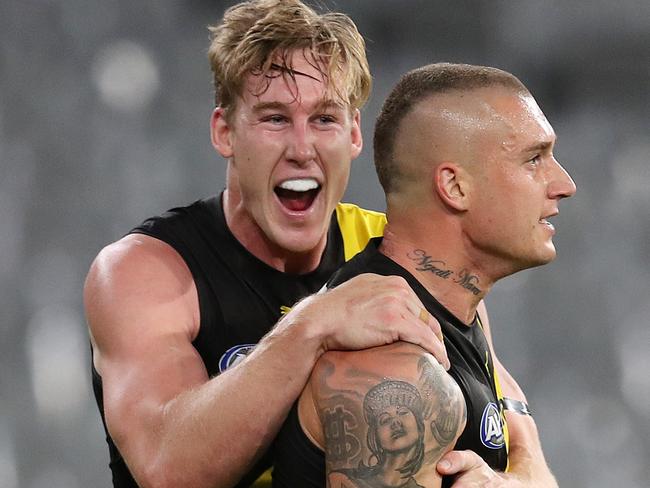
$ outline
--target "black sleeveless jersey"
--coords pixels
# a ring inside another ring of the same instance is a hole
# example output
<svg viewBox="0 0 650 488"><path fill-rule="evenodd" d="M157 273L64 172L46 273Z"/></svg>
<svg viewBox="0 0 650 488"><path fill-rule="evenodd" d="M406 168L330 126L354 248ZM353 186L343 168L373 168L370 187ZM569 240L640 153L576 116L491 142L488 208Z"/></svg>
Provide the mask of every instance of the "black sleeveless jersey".
<svg viewBox="0 0 650 488"><path fill-rule="evenodd" d="M326 248L318 268L311 273L300 275L283 273L267 265L247 251L228 229L219 196L198 201L186 207L174 208L160 216L148 219L130 232L149 235L172 246L184 260L192 274L197 289L200 312L200 329L193 344L200 355L210 376L214 376L240 361L295 302L319 290L336 269L364 247L370 238L382 234L385 221L384 214L363 210L351 204L339 204L331 219ZM137 487L123 459L106 430L113 481L115 488ZM251 486L271 464L270 452L238 485L239 488ZM93 366L93 388L105 428L102 381ZM270 477L267 473L254 486L270 486Z"/></svg>
<svg viewBox="0 0 650 488"><path fill-rule="evenodd" d="M503 472L507 466L507 428L500 402L501 394L495 374L491 355L478 316L470 326L465 325L435 299L411 273L378 251L381 238L371 240L366 249L335 273L327 287L333 287L359 274L368 272L384 275L396 275L404 277L430 313L440 322L451 367L449 373L461 388L467 406L467 424L455 445L456 450L472 450L482 457L490 467ZM273 488L324 488L326 483L324 452L308 439L300 427L296 401L276 440ZM444 477L442 487L451 486L452 479Z"/></svg>

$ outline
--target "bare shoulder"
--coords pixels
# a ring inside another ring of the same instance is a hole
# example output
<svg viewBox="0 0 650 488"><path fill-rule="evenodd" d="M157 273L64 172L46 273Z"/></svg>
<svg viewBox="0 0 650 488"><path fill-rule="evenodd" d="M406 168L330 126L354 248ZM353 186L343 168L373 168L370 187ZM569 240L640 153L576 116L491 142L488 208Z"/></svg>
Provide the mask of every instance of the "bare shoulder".
<svg viewBox="0 0 650 488"><path fill-rule="evenodd" d="M139 338L146 341L152 336L170 333L185 335L190 341L198 330L199 316L196 288L191 274L184 261L171 246L155 238L138 234L131 234L103 248L91 265L84 288L84 302L93 346L105 355L126 353L131 346L139 350L141 345Z"/></svg>
<svg viewBox="0 0 650 488"><path fill-rule="evenodd" d="M84 289L84 300L93 349L93 362L102 379L104 412L108 429L120 452L129 462L135 476L142 476L155 458L160 441L166 405L173 400L208 381L208 376L202 361L191 342L198 329L198 297L191 273L180 256L168 245L156 239L141 235L129 235L103 249L91 265Z"/></svg>
<svg viewBox="0 0 650 488"><path fill-rule="evenodd" d="M465 402L460 388L433 356L417 345L403 342L393 344L365 350L349 352L334 351L323 354L313 371L308 391L311 396L321 428L322 441L326 456L326 471L331 482L340 479L343 472L351 486L356 486L355 477L363 480L376 479L378 485L389 480L436 486L441 482L434 463L446 452L452 449L465 424Z"/></svg>

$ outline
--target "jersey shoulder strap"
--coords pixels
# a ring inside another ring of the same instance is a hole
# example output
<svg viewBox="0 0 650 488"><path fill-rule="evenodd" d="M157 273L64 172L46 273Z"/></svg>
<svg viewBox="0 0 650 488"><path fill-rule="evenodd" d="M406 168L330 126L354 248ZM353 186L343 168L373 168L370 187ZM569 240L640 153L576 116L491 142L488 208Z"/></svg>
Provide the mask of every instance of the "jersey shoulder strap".
<svg viewBox="0 0 650 488"><path fill-rule="evenodd" d="M363 209L353 204L343 203L339 203L336 208L337 221L342 235L344 246L344 253L345 261L349 260L365 248L368 242L372 238L382 236L386 222L385 213Z"/></svg>
<svg viewBox="0 0 650 488"><path fill-rule="evenodd" d="M509 454L510 450L509 441L509 432L503 404L504 397L496 367L493 367L491 373L493 380L494 387L499 404L499 408L505 442L506 452ZM481 329L484 330L484 328L479 314L477 312L477 322ZM507 464L505 472L508 472L510 467L509 462L509 455L508 458Z"/></svg>

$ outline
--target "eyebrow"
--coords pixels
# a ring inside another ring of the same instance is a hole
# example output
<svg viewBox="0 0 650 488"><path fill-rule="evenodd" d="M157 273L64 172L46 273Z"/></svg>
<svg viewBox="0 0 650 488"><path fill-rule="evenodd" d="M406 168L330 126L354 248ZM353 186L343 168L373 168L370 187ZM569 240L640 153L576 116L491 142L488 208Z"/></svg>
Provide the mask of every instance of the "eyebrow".
<svg viewBox="0 0 650 488"><path fill-rule="evenodd" d="M532 152L544 151L550 149L553 145L555 141L541 141L543 142L536 143L524 149L523 152L527 153Z"/></svg>
<svg viewBox="0 0 650 488"><path fill-rule="evenodd" d="M255 112L261 112L267 110L286 110L286 104L281 102L275 101L270 102L261 102L254 105L252 109Z"/></svg>
<svg viewBox="0 0 650 488"><path fill-rule="evenodd" d="M268 110L275 110L282 111L287 109L287 104L282 102L276 101L270 101L268 102L262 102L255 104L252 108L254 112L260 112ZM321 111L329 109L341 110L345 110L345 105L341 103L331 99L326 99L318 102L313 111Z"/></svg>

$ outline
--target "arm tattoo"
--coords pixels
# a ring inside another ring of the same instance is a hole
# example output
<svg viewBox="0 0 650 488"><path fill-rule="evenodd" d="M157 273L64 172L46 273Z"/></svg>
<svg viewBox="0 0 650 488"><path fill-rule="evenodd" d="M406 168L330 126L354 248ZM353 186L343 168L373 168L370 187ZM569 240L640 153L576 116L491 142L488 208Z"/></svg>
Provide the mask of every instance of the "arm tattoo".
<svg viewBox="0 0 650 488"><path fill-rule="evenodd" d="M464 417L464 404L459 408L459 389L440 365L426 353L406 354L394 351L398 354L384 354L369 366L362 360L348 367L330 363L332 368L318 378L318 402L319 414L324 433L328 486L358 488L395 486L413 488L421 487L419 478L425 470L435 470L435 462L455 440ZM411 373L392 378L383 375L387 364L403 363L409 361Z"/></svg>
<svg viewBox="0 0 650 488"><path fill-rule="evenodd" d="M355 416L342 405L338 404L332 409L323 409L322 419L324 434L326 441L326 455L333 463L355 458L360 452L360 442L354 432L358 426Z"/></svg>
<svg viewBox="0 0 650 488"><path fill-rule="evenodd" d="M456 414L457 406L453 400L453 393L450 386L442 382L444 371L438 364L434 365L425 355L418 361L418 369L420 372L420 382L423 386L424 397L426 400L425 419L430 421L430 428L433 435L442 449L447 446L454 440L461 422L465 421L463 409L463 418Z"/></svg>

